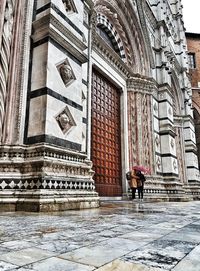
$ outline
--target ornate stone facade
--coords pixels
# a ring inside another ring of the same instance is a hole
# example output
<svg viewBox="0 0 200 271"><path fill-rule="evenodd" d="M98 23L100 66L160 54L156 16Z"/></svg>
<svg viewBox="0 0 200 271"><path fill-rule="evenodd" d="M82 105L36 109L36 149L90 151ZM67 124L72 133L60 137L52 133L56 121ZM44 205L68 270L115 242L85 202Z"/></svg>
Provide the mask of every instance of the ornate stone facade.
<svg viewBox="0 0 200 271"><path fill-rule="evenodd" d="M72 0L68 1L58 0L21 0L3 0L0 4L0 74L2 79L0 85L0 138L1 142L0 161L0 210L20 210L43 211L99 207L99 194L103 197L107 186L111 197L127 197L128 185L124 173L136 163L150 168L151 174L147 176L146 195L149 199L177 200L186 200L199 197L199 173L196 152L193 117L191 105L191 92L187 75L186 44L182 15L181 1L132 0ZM98 177L99 187L105 187L101 191L95 190L95 182ZM98 73L96 81L92 80L93 75ZM95 113L90 111L95 104Z"/></svg>

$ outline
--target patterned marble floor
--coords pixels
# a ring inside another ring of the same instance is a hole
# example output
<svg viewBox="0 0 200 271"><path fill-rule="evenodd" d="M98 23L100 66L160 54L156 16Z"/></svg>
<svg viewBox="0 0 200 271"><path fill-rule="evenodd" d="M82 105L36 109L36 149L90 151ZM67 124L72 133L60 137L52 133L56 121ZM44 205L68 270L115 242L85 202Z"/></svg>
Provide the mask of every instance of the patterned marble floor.
<svg viewBox="0 0 200 271"><path fill-rule="evenodd" d="M200 271L200 202L164 203L141 203L137 202L102 202L101 208L92 210L74 211L70 211L59 213L47 213L43 214L31 213L0 213L0 270L39 271L88 271L92 270L105 271L164 271L168 270L177 271Z"/></svg>

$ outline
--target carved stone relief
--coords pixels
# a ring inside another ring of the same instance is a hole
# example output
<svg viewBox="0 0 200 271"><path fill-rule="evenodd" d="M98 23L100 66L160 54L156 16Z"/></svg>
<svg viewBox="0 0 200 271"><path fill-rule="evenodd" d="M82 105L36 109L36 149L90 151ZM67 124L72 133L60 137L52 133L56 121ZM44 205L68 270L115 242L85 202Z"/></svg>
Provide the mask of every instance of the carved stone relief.
<svg viewBox="0 0 200 271"><path fill-rule="evenodd" d="M161 161L160 157L158 157L156 163L158 171L159 170L161 169Z"/></svg>
<svg viewBox="0 0 200 271"><path fill-rule="evenodd" d="M175 171L177 168L177 163L175 159L173 162L173 167Z"/></svg>
<svg viewBox="0 0 200 271"><path fill-rule="evenodd" d="M155 141L157 148L160 144L160 140L158 135L156 135L155 140Z"/></svg>
<svg viewBox="0 0 200 271"><path fill-rule="evenodd" d="M56 116L56 119L63 133L65 134L74 126L76 126L76 124L68 108L69 107L65 107L65 109L60 113Z"/></svg>
<svg viewBox="0 0 200 271"><path fill-rule="evenodd" d="M71 13L77 12L77 10L75 4L73 0L62 0L63 3L65 7L66 12Z"/></svg>
<svg viewBox="0 0 200 271"><path fill-rule="evenodd" d="M156 103L155 102L153 108L156 113L158 112L158 107Z"/></svg>
<svg viewBox="0 0 200 271"><path fill-rule="evenodd" d="M57 68L63 81L63 83L64 83L66 87L70 84L76 79L70 64L69 63L67 59L59 65L58 64Z"/></svg>

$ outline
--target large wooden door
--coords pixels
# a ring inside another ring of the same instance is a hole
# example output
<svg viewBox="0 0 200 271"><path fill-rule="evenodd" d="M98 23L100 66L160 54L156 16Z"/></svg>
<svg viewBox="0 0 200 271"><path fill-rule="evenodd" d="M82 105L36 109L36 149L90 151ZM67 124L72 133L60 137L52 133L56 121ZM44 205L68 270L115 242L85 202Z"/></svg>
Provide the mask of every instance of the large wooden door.
<svg viewBox="0 0 200 271"><path fill-rule="evenodd" d="M118 89L98 72L94 70L92 80L92 131L91 135L92 155L93 168L95 172L94 178L97 192L98 192L100 196L121 196L122 192L121 169L121 139L120 116L120 93Z"/></svg>

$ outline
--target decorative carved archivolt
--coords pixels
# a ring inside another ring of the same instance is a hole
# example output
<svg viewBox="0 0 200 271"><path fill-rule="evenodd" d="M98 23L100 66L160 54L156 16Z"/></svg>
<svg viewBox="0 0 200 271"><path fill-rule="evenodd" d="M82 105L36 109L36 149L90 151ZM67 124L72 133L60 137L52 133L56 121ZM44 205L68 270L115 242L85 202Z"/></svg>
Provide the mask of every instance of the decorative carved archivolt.
<svg viewBox="0 0 200 271"><path fill-rule="evenodd" d="M63 83L64 83L66 87L73 82L76 78L72 69L71 65L70 65L68 60L66 58L62 63L57 66L57 68L63 81Z"/></svg>
<svg viewBox="0 0 200 271"><path fill-rule="evenodd" d="M56 116L56 119L63 133L65 134L74 126L76 126L76 124L68 108L69 107L65 107L65 109Z"/></svg>
<svg viewBox="0 0 200 271"><path fill-rule="evenodd" d="M134 68L133 72L143 74L149 75L149 64L148 57L146 52L145 43L143 37L142 29L138 20L138 17L135 12L132 5L127 1L126 5L120 0L96 0L94 1L95 7L94 5L95 12L105 15L112 22L115 27L117 32L123 41L124 49L128 65L133 69L134 64ZM93 40L95 43L95 33Z"/></svg>

